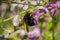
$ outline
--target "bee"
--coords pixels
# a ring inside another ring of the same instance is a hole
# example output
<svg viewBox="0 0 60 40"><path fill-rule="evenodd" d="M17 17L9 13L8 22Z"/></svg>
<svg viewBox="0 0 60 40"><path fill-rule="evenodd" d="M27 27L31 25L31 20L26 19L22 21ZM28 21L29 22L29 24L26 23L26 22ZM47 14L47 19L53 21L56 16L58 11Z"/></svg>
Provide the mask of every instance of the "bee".
<svg viewBox="0 0 60 40"><path fill-rule="evenodd" d="M24 17L24 19L25 23L29 26L34 26L35 25L34 22L33 14L31 13L26 13Z"/></svg>

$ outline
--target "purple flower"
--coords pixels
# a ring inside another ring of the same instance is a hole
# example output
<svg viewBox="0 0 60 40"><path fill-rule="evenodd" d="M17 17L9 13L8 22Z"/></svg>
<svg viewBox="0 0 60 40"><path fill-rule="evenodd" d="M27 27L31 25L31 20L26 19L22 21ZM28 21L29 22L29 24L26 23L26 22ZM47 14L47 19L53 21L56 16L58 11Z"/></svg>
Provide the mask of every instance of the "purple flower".
<svg viewBox="0 0 60 40"><path fill-rule="evenodd" d="M44 13L48 12L47 8L46 8L42 6L38 6L39 12L40 13L44 12Z"/></svg>
<svg viewBox="0 0 60 40"><path fill-rule="evenodd" d="M36 19L34 19L35 26L36 25L38 24Z"/></svg>
<svg viewBox="0 0 60 40"><path fill-rule="evenodd" d="M56 2L52 1L53 2L49 2L49 4L56 4Z"/></svg>
<svg viewBox="0 0 60 40"><path fill-rule="evenodd" d="M50 3L46 4L46 7L49 7L50 5L50 7L55 4L57 3L55 2L48 2Z"/></svg>
<svg viewBox="0 0 60 40"><path fill-rule="evenodd" d="M39 16L39 12L35 10L34 9L33 15L34 13L34 19L36 19L37 20Z"/></svg>
<svg viewBox="0 0 60 40"><path fill-rule="evenodd" d="M37 25L35 25L33 30L31 30L28 34L28 36L29 38L34 40L35 38L39 38L40 37L40 33L39 29Z"/></svg>
<svg viewBox="0 0 60 40"><path fill-rule="evenodd" d="M50 13L51 11L52 16L54 16L57 10L56 3L57 2L49 2L46 6L49 11Z"/></svg>
<svg viewBox="0 0 60 40"><path fill-rule="evenodd" d="M56 7L56 2L48 2L50 3L46 4L46 7Z"/></svg>
<svg viewBox="0 0 60 40"><path fill-rule="evenodd" d="M56 4L56 6L59 10L60 8L60 1L57 1Z"/></svg>
<svg viewBox="0 0 60 40"><path fill-rule="evenodd" d="M53 9L51 10L52 16L54 16L57 10Z"/></svg>
<svg viewBox="0 0 60 40"><path fill-rule="evenodd" d="M46 10L44 9L39 9L39 13L43 13L42 12L46 13Z"/></svg>
<svg viewBox="0 0 60 40"><path fill-rule="evenodd" d="M33 30L32 30L28 33L28 37L30 40L34 40L35 36L34 38Z"/></svg>
<svg viewBox="0 0 60 40"><path fill-rule="evenodd" d="M35 25L37 25L37 21L40 14L38 11L34 10L33 14L34 16L34 21Z"/></svg>

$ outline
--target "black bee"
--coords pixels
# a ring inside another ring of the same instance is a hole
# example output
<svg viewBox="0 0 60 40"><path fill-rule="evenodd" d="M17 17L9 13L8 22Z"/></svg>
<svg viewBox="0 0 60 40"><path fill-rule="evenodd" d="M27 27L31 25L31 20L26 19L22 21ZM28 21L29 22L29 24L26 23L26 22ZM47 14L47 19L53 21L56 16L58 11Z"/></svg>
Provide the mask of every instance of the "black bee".
<svg viewBox="0 0 60 40"><path fill-rule="evenodd" d="M24 19L24 20L26 24L26 25L30 26L34 26L35 25L34 22L33 14L31 13L26 13L23 19Z"/></svg>

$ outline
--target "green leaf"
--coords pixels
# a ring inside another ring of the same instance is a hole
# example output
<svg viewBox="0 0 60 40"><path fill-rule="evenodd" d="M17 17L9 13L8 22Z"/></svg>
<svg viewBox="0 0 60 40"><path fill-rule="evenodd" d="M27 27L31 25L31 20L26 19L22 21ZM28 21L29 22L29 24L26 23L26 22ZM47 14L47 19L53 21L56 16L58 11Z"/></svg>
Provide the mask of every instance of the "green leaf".
<svg viewBox="0 0 60 40"><path fill-rule="evenodd" d="M52 22L48 23L46 26L46 30L50 30L52 28L53 24Z"/></svg>

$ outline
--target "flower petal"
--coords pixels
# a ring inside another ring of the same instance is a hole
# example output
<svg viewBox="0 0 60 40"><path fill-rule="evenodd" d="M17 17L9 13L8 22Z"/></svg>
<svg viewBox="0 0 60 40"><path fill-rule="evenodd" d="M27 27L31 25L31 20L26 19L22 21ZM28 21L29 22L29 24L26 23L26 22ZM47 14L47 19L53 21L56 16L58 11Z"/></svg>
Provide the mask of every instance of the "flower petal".
<svg viewBox="0 0 60 40"><path fill-rule="evenodd" d="M16 26L19 24L19 19L17 14L13 20L13 25Z"/></svg>
<svg viewBox="0 0 60 40"><path fill-rule="evenodd" d="M34 11L34 19L36 19L37 20L39 16L39 11L38 13L35 9Z"/></svg>
<svg viewBox="0 0 60 40"><path fill-rule="evenodd" d="M33 5L37 5L37 3L38 2L34 1L29 2Z"/></svg>
<svg viewBox="0 0 60 40"><path fill-rule="evenodd" d="M51 10L52 16L54 16L57 10L56 9L53 9Z"/></svg>
<svg viewBox="0 0 60 40"><path fill-rule="evenodd" d="M24 10L28 9L28 5L24 5L23 10Z"/></svg>
<svg viewBox="0 0 60 40"><path fill-rule="evenodd" d="M33 31L31 31L28 33L28 37L32 39L34 38Z"/></svg>
<svg viewBox="0 0 60 40"><path fill-rule="evenodd" d="M52 1L53 2L49 2L49 4L56 4L56 2Z"/></svg>
<svg viewBox="0 0 60 40"><path fill-rule="evenodd" d="M46 4L46 7L56 6L56 2L48 2L50 3Z"/></svg>
<svg viewBox="0 0 60 40"><path fill-rule="evenodd" d="M42 13L42 12L46 13L46 10L44 9L39 9L39 12Z"/></svg>

